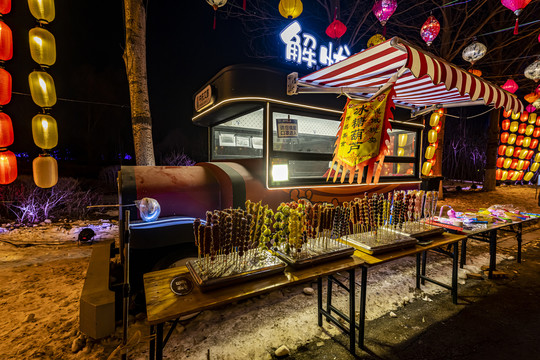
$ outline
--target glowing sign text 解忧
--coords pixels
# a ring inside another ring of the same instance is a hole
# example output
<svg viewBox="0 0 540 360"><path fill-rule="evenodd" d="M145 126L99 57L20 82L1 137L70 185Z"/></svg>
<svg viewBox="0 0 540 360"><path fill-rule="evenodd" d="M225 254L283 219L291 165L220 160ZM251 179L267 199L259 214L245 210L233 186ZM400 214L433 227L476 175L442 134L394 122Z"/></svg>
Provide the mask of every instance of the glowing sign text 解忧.
<svg viewBox="0 0 540 360"><path fill-rule="evenodd" d="M280 38L285 45L285 59L299 64L304 64L309 68L313 68L320 65L325 66L331 65L345 59L351 55L351 53L347 45L342 45L335 47L331 41L327 44L318 46L316 38L311 34L302 31L301 26L298 21L292 21L280 34Z"/></svg>

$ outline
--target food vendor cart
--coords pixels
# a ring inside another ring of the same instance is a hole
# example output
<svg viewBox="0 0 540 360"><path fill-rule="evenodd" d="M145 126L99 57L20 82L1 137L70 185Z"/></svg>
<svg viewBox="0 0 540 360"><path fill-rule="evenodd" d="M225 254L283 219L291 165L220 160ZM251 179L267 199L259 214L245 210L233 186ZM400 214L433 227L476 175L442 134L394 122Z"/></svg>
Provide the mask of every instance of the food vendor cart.
<svg viewBox="0 0 540 360"><path fill-rule="evenodd" d="M122 225L130 220L130 244L132 289L141 283L142 274L156 268L156 263L169 254L185 256L194 251L190 234L192 217L204 217L205 211L243 206L245 200L262 201L274 207L281 202L305 198L313 202L329 202L337 204L362 195L366 192L387 192L398 187L417 187L420 182L420 156L423 125L418 117L433 109L425 106L446 107L485 104L520 112L523 107L515 96L488 82L422 51L397 38L368 49L345 60L299 79L291 74L285 87L286 75L270 69L256 66L234 66L222 70L195 94L193 124L208 127L209 161L190 167L122 167L119 176L119 195L121 207L129 207L137 198L152 197L160 203L162 220L145 224L138 220L133 207L129 219L123 217L124 212L120 211ZM324 180L332 159L332 154L344 101L331 94L319 95L305 93L332 92L353 97L368 98L379 94L390 86L394 87L396 109L389 138L389 145L379 182L369 184L337 184ZM406 140L399 144L404 151L398 154L399 135ZM121 230L121 248L126 239Z"/></svg>

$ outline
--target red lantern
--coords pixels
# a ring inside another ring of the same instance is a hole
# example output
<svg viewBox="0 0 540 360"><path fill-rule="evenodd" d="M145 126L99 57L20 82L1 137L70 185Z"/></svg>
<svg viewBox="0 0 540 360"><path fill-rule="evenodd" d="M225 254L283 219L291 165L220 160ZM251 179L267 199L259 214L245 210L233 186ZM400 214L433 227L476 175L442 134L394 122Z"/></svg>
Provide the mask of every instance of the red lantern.
<svg viewBox="0 0 540 360"><path fill-rule="evenodd" d="M12 32L7 24L0 20L0 60L6 61L11 59L13 55L13 43Z"/></svg>
<svg viewBox="0 0 540 360"><path fill-rule="evenodd" d="M509 119L506 119L502 121L501 126L502 130L506 130L505 131L509 129L510 125L510 123L511 123Z"/></svg>
<svg viewBox="0 0 540 360"><path fill-rule="evenodd" d="M5 105L9 103L11 99L12 89L12 78L10 74L5 69L1 68L0 69L0 105Z"/></svg>
<svg viewBox="0 0 540 360"><path fill-rule="evenodd" d="M338 39L342 37L345 33L347 29L347 27L340 20L336 19L326 28L326 33L330 38L334 39Z"/></svg>
<svg viewBox="0 0 540 360"><path fill-rule="evenodd" d="M518 159L513 159L510 166L511 169L516 169L518 163Z"/></svg>
<svg viewBox="0 0 540 360"><path fill-rule="evenodd" d="M528 152L526 156L525 157L526 160L531 160L535 152L533 151L535 150L528 150Z"/></svg>
<svg viewBox="0 0 540 360"><path fill-rule="evenodd" d="M441 116L445 114L446 110L443 108L439 108L437 111Z"/></svg>
<svg viewBox="0 0 540 360"><path fill-rule="evenodd" d="M497 169L496 172L496 180L501 180L502 176L502 171L501 169Z"/></svg>
<svg viewBox="0 0 540 360"><path fill-rule="evenodd" d="M12 182L16 179L17 175L17 165L16 158L13 152L7 150L0 153L0 184L6 185Z"/></svg>
<svg viewBox="0 0 540 360"><path fill-rule="evenodd" d="M535 127L532 135L534 136L532 137L539 137L540 135L540 127Z"/></svg>
<svg viewBox="0 0 540 360"><path fill-rule="evenodd" d="M525 161L523 166L523 170L524 170L528 169L530 165L530 161Z"/></svg>
<svg viewBox="0 0 540 360"><path fill-rule="evenodd" d="M523 135L519 135L516 139L515 144L517 146L521 146L523 143L524 137Z"/></svg>
<svg viewBox="0 0 540 360"><path fill-rule="evenodd" d="M503 89L512 93L515 93L519 87L517 83L512 79L508 79L505 84L501 86Z"/></svg>
<svg viewBox="0 0 540 360"><path fill-rule="evenodd" d="M532 139L531 141L530 148L532 149L536 149L538 145L539 141L538 139Z"/></svg>
<svg viewBox="0 0 540 360"><path fill-rule="evenodd" d="M519 158L519 155L522 149L521 147L517 147L514 149L513 156L517 158L518 156Z"/></svg>
<svg viewBox="0 0 540 360"><path fill-rule="evenodd" d="M518 129L518 133L521 134L525 133L527 125L528 124L523 123L519 125Z"/></svg>
<svg viewBox="0 0 540 360"><path fill-rule="evenodd" d="M496 165L498 168L502 168L504 163L505 158L503 157L498 157L496 163Z"/></svg>
<svg viewBox="0 0 540 360"><path fill-rule="evenodd" d="M437 36L440 30L440 25L433 15L430 15L426 21L423 25L420 31L421 38L428 44L426 45L430 46L432 42Z"/></svg>
<svg viewBox="0 0 540 360"><path fill-rule="evenodd" d="M502 134L501 132L500 141L503 143L507 143L509 135L509 133L507 132L503 132Z"/></svg>
<svg viewBox="0 0 540 360"><path fill-rule="evenodd" d="M13 144L14 138L13 128L11 118L6 114L0 111L0 148L4 148L9 146Z"/></svg>
<svg viewBox="0 0 540 360"><path fill-rule="evenodd" d="M474 75L478 77L481 77L482 75L482 71L477 69L471 69L473 68L469 69L468 68L468 72L469 72Z"/></svg>
<svg viewBox="0 0 540 360"><path fill-rule="evenodd" d="M508 173L507 179L510 180L513 176L515 172L514 170L509 170Z"/></svg>
<svg viewBox="0 0 540 360"><path fill-rule="evenodd" d="M500 145L498 148L498 155L502 156L503 154L504 156L507 146L505 145Z"/></svg>
<svg viewBox="0 0 540 360"><path fill-rule="evenodd" d="M518 17L524 8L529 4L531 0L501 0L501 4L513 12L516 16L516 20L514 30L514 35L517 35L519 26L518 23Z"/></svg>
<svg viewBox="0 0 540 360"><path fill-rule="evenodd" d="M523 176L524 176L524 172L522 171L520 171L519 174L517 181L518 179L518 181L522 180Z"/></svg>
<svg viewBox="0 0 540 360"><path fill-rule="evenodd" d="M504 111L503 112L503 117L508 118L511 116L511 112L509 109L508 111L506 110Z"/></svg>
<svg viewBox="0 0 540 360"><path fill-rule="evenodd" d="M527 111L523 111L525 112L522 112L520 117L520 121L525 122L528 120L528 115L529 115Z"/></svg>
<svg viewBox="0 0 540 360"><path fill-rule="evenodd" d="M11 0L0 0L0 14L4 14L2 15L8 14L11 10Z"/></svg>
<svg viewBox="0 0 540 360"><path fill-rule="evenodd" d="M372 10L377 19L378 19L383 27L383 36L387 35L386 34L386 26L385 28L386 23L395 11L397 7L397 0L376 0Z"/></svg>

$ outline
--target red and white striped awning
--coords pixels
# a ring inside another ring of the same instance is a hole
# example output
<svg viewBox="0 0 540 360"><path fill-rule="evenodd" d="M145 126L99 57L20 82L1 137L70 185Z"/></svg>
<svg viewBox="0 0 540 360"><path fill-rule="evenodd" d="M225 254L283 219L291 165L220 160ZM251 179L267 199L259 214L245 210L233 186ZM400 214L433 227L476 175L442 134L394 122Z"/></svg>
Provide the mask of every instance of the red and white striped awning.
<svg viewBox="0 0 540 360"><path fill-rule="evenodd" d="M415 108L434 105L441 105L457 103L463 106L479 104L478 100L482 100L485 105L491 105L518 113L524 110L523 104L511 93L491 83L430 54L418 49L398 38L394 38L376 46L369 48L342 61L317 71L298 80L297 85L311 87L354 88L361 87L381 87L387 83L395 81L394 87L396 94L394 101L399 104Z"/></svg>

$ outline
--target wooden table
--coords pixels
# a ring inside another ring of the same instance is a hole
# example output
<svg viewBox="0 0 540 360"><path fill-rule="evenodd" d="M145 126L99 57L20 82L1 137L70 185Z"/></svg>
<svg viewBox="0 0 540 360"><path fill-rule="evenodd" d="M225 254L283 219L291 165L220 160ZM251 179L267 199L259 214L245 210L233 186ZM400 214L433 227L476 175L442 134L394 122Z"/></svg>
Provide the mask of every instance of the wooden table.
<svg viewBox="0 0 540 360"><path fill-rule="evenodd" d="M451 290L453 303L457 303L457 286L458 264L459 251L458 250L458 242L468 238L464 235L460 235L444 233L441 235L432 236L429 240L433 240L431 244L424 246L417 245L415 246L380 254L375 254L371 255L357 250L354 255L365 262L362 266L362 274L360 300L359 340L359 347L364 349L365 314L367 286L367 276L368 268L379 265L411 255L416 255L416 287L420 289L420 285L427 281ZM435 251L446 255L452 258L452 268L451 285L444 284L426 276L427 251ZM441 248L446 246L453 248L452 252Z"/></svg>
<svg viewBox="0 0 540 360"><path fill-rule="evenodd" d="M483 226L472 229L464 229L457 232L467 235L467 239L462 242L460 266L462 269L466 262L466 248L468 239L481 241L489 243L489 250L490 258L488 274L489 279L493 278L493 273L496 269L496 258L497 236L497 230L501 229L515 233L518 246L517 255L517 262L521 264L522 236L522 229L523 223L532 222L540 219L536 217L532 217L524 220L511 222L505 222L486 224Z"/></svg>
<svg viewBox="0 0 540 360"><path fill-rule="evenodd" d="M355 279L355 269L364 265L364 259L354 256L298 270L287 267L283 273L278 274L233 285L203 293L196 285L189 294L183 296L175 295L170 288L170 283L173 278L180 275L190 276L186 267L173 268L144 274L144 286L146 298L147 317L150 325L150 332L152 339L150 343L150 359L162 360L162 352L180 317L215 307L262 294L288 286L317 279L319 284L318 295L318 315L319 325L322 325L322 316L335 323L340 323L332 317L330 309L324 311L322 301L322 277L328 277L338 272L345 271L349 272L349 297L351 313L345 318L349 325L348 331L350 338L350 351L355 354L355 331L357 327L355 323L354 308L355 293L354 289ZM165 321L174 320L173 325L163 340L163 328ZM331 293L331 287L327 290Z"/></svg>

